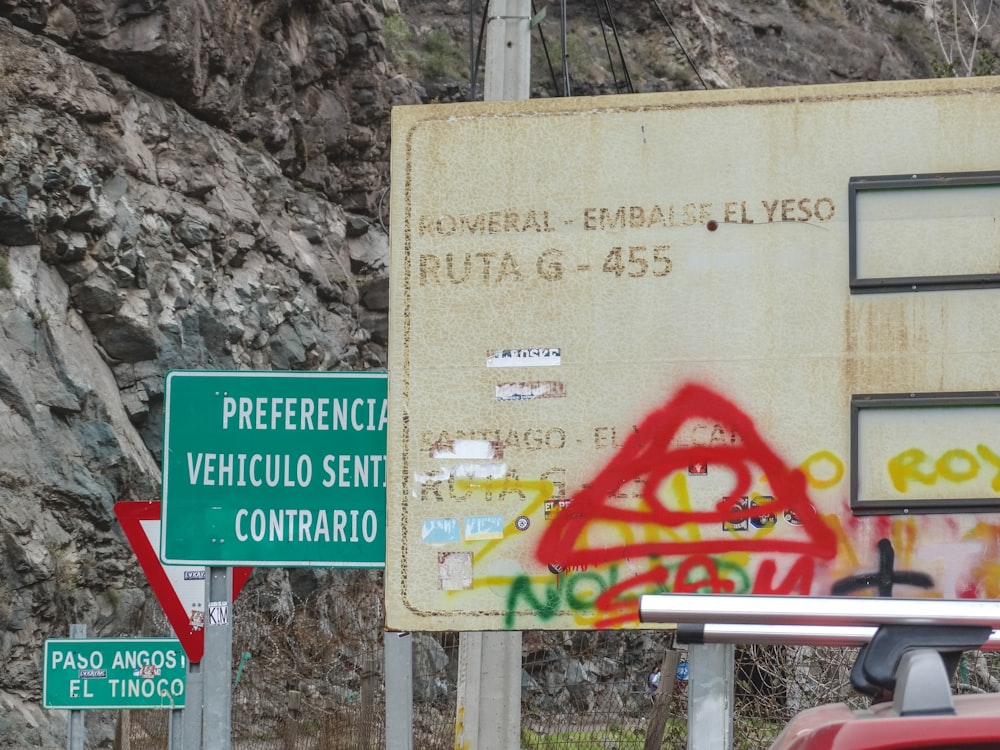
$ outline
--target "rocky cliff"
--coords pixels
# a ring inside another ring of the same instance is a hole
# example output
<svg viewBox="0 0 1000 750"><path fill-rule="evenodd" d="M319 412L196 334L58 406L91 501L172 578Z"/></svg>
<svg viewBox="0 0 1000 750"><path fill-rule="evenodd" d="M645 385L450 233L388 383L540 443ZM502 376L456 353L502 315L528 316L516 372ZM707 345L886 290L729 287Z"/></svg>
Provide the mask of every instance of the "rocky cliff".
<svg viewBox="0 0 1000 750"><path fill-rule="evenodd" d="M62 716L40 710L41 650L45 638L67 636L69 623L85 622L94 637L132 634L154 604L111 512L115 501L158 498L164 374L184 368L357 370L384 367L388 308L387 277L388 124L392 106L468 96L468 27L478 27L483 5L456 1L396 3L392 0L0 0L0 477L0 747L63 746ZM633 91L925 77L951 63L926 2L830 0L679 0L672 2L621 1L599 19L590 3L572 2L568 50L575 95L620 91L625 68ZM536 96L556 95L559 86L540 64L534 83ZM624 55L608 57L603 39L610 27L618 30ZM289 591L288 576L278 570L256 585ZM559 36L553 8L541 26L550 44ZM334 574L309 573L308 591L331 584ZM970 50L971 36L944 40Z"/></svg>

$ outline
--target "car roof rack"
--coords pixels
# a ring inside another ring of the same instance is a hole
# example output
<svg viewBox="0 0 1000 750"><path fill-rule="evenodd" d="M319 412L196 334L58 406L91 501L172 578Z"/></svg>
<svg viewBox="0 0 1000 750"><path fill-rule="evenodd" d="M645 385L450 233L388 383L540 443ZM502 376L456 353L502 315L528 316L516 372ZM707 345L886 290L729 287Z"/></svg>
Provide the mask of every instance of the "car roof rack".
<svg viewBox="0 0 1000 750"><path fill-rule="evenodd" d="M677 623L677 643L746 643L830 646L861 646L851 673L851 686L860 693L878 698L892 694L892 712L902 716L955 714L950 684L964 650L1000 650L1000 634L993 630L992 623L1000 622L1000 602L975 600L900 599L860 597L802 597L745 595L666 594L640 596L640 622Z"/></svg>
<svg viewBox="0 0 1000 750"><path fill-rule="evenodd" d="M851 685L856 691L877 698L888 692L893 695L893 711L899 715L942 715L955 713L950 685L963 651L980 649L992 635L992 627L982 626L887 625L878 628L869 643L861 648L851 673Z"/></svg>

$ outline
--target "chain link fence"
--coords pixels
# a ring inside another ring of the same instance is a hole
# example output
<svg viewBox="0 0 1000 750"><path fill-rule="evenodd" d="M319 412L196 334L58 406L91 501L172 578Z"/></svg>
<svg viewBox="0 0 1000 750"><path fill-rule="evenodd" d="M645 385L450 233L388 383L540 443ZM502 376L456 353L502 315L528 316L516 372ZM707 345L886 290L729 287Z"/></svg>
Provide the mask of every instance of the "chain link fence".
<svg viewBox="0 0 1000 750"><path fill-rule="evenodd" d="M247 589L236 604L234 621L232 717L234 750L380 750L385 747L385 689L381 574L372 571L258 572L264 581ZM527 631L523 633L521 748L529 750L685 750L687 735L686 651L673 643L671 631ZM841 701L860 709L870 701L850 689L849 676L858 649L750 646L736 647L734 734L736 750L765 750L793 714L817 704ZM455 743L459 633L413 633L413 746L422 750L453 750ZM119 712L116 750L167 748L167 713L159 711ZM976 652L964 655L955 677L956 692L997 692L997 654ZM165 635L167 624L158 617L144 629L156 631L143 635Z"/></svg>

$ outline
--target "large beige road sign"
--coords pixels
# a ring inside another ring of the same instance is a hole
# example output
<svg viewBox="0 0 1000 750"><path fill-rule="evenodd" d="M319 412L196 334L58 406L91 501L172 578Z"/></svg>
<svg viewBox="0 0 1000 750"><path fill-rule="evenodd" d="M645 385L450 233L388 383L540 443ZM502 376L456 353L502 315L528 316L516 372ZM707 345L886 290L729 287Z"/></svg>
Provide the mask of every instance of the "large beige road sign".
<svg viewBox="0 0 1000 750"><path fill-rule="evenodd" d="M1000 79L989 78L396 108L393 113L386 593L389 628L419 630L636 627L639 594L666 592L993 598L1000 595L1000 143Z"/></svg>

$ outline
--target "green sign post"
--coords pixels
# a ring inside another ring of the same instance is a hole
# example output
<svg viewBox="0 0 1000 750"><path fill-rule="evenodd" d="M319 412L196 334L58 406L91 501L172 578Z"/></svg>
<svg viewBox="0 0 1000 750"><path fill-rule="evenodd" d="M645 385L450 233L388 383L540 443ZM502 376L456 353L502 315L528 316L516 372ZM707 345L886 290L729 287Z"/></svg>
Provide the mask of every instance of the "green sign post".
<svg viewBox="0 0 1000 750"><path fill-rule="evenodd" d="M385 373L171 371L166 375L160 557L163 562L223 566L340 567L384 567L385 551L387 380Z"/></svg>
<svg viewBox="0 0 1000 750"><path fill-rule="evenodd" d="M184 707L187 661L179 641L175 639L50 639L44 643L43 706L48 709L179 709Z"/></svg>

